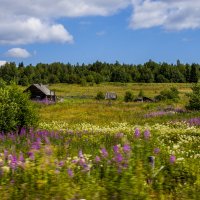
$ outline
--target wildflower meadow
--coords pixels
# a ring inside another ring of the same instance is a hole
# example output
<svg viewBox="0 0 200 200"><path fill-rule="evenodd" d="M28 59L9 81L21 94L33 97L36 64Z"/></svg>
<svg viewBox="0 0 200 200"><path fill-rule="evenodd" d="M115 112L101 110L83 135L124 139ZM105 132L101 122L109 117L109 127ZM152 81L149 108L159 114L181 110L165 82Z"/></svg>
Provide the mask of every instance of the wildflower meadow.
<svg viewBox="0 0 200 200"><path fill-rule="evenodd" d="M200 130L198 127L187 125L177 128L168 125L162 126L158 124L150 127L146 126L135 127L127 124L118 124L119 132L115 123L112 127L106 127L101 129L90 124L81 124L71 129L66 128L62 131L56 130L52 131L44 130L27 130L23 129L19 135L13 133L0 135L0 145L1 149L0 153L1 199L111 199L198 199L200 194Z"/></svg>
<svg viewBox="0 0 200 200"><path fill-rule="evenodd" d="M173 109L167 109L170 102L158 103L125 103L119 100L108 105L106 101L100 102L95 99L69 99L65 98L64 102L53 104L44 104L34 103L40 113L40 119L38 127L32 128L23 128L5 133L0 133L0 199L5 200L9 199L66 200L102 200L107 199L126 200L166 200L196 200L200 199L200 126L199 112L187 112L181 103L172 103ZM162 111L156 107L163 107Z"/></svg>

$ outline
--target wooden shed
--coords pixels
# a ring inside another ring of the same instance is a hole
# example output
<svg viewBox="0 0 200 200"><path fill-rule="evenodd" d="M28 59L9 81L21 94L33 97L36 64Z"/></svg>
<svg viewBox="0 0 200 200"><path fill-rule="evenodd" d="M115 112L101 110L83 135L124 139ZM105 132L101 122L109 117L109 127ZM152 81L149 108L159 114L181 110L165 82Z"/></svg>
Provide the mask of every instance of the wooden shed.
<svg viewBox="0 0 200 200"><path fill-rule="evenodd" d="M113 92L107 92L105 95L105 99L108 100L116 100L117 98L117 94Z"/></svg>
<svg viewBox="0 0 200 200"><path fill-rule="evenodd" d="M32 100L36 100L41 101L46 100L54 102L56 102L56 97L55 92L48 89L45 85L41 84L33 84L27 88L28 89L24 90L24 92L28 92L30 93L30 97Z"/></svg>

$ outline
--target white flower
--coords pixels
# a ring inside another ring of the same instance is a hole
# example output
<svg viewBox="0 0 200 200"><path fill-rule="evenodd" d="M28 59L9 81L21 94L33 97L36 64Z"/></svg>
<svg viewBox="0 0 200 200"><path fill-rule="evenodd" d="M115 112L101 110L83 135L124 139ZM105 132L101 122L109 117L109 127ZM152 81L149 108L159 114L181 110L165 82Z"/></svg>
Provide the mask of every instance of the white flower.
<svg viewBox="0 0 200 200"><path fill-rule="evenodd" d="M2 171L6 173L7 173L11 170L10 169L8 166L5 166L1 167Z"/></svg>
<svg viewBox="0 0 200 200"><path fill-rule="evenodd" d="M177 162L185 160L184 159L182 156L181 158L177 158L176 160Z"/></svg>

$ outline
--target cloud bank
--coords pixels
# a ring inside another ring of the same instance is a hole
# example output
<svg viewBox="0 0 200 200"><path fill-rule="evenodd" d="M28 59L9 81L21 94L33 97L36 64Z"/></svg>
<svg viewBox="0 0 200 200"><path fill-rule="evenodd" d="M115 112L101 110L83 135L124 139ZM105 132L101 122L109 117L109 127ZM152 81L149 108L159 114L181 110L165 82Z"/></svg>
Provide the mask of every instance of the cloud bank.
<svg viewBox="0 0 200 200"><path fill-rule="evenodd" d="M130 19L129 26L133 29L141 29L155 27L159 26L167 30L172 30L195 29L200 28L200 0L72 0L4 0L0 0L0 44L8 44L13 45L28 44L38 42L49 42L72 43L74 39L66 27L56 21L59 19L67 17L70 18L88 16L106 16L113 15L119 11L131 6L133 11Z"/></svg>

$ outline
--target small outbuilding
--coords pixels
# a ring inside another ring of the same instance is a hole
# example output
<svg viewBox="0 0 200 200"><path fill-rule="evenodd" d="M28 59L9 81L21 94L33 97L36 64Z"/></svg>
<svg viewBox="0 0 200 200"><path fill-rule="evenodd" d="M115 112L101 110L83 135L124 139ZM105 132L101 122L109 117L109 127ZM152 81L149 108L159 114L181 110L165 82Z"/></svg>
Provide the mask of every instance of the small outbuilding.
<svg viewBox="0 0 200 200"><path fill-rule="evenodd" d="M117 98L117 94L113 92L107 92L105 95L105 99L108 100L116 100Z"/></svg>
<svg viewBox="0 0 200 200"><path fill-rule="evenodd" d="M30 94L31 101L32 100L40 101L47 100L52 102L56 102L56 97L55 92L48 89L45 85L41 84L33 84L27 88L27 89L23 91L25 92L29 92Z"/></svg>

